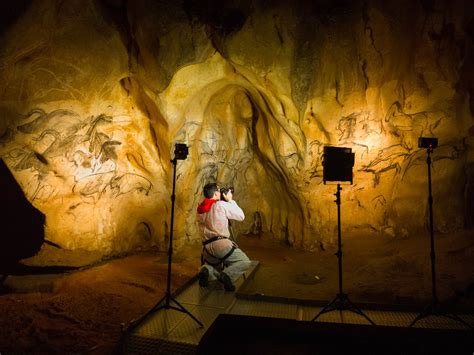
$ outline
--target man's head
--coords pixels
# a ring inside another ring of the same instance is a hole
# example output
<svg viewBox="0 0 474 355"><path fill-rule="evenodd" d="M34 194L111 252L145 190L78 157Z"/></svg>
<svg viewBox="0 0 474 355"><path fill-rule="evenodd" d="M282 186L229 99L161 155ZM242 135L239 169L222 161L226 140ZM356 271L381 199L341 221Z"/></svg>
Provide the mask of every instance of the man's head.
<svg viewBox="0 0 474 355"><path fill-rule="evenodd" d="M205 185L203 191L205 197L208 198L220 199L220 191L218 186L217 183L209 183Z"/></svg>

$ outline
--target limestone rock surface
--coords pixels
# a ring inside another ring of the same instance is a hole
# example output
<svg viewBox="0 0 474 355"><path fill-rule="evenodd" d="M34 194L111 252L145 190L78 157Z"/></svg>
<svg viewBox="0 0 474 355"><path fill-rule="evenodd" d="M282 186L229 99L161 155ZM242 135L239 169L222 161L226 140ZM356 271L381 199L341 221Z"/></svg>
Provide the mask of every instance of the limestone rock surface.
<svg viewBox="0 0 474 355"><path fill-rule="evenodd" d="M68 249L100 250L110 254L155 246L165 250L169 235L174 143L188 144L189 158L177 162L176 199L174 234L176 248L200 239L195 210L202 197L202 186L211 181L235 187L235 198L246 214L245 222L234 224L235 233L265 232L295 248L311 250L335 241L337 222L334 184L323 184L323 146L330 145L351 148L355 155L352 185L344 184L341 194L344 230L366 228L385 232L388 237L411 236L427 225L428 216L426 149L418 148L419 136L438 137L439 145L432 154L432 179L436 227L440 232L472 227L474 188L473 158L474 62L474 4L470 1L386 1L230 2L186 0L182 1L46 0L20 3L5 23L0 41L0 155L11 169L31 203L46 215L46 239Z"/></svg>

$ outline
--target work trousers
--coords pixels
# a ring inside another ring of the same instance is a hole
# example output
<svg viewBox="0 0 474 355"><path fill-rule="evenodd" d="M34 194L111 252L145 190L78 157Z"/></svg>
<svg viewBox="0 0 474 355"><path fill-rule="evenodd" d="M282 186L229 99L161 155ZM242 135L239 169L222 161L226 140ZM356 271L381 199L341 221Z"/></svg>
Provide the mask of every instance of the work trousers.
<svg viewBox="0 0 474 355"><path fill-rule="evenodd" d="M231 246L226 250L222 251L222 255L217 255L213 256L207 252L206 248L204 248L203 253L204 260L206 263L201 267L208 269L209 273L209 279L210 281L218 279L221 272L223 272L228 275L233 282L249 268L251 264L250 260L247 256L240 248L236 248L229 257L227 257L221 264L221 260L218 257L222 258L224 256L231 250ZM225 267L223 271L219 270L223 263Z"/></svg>

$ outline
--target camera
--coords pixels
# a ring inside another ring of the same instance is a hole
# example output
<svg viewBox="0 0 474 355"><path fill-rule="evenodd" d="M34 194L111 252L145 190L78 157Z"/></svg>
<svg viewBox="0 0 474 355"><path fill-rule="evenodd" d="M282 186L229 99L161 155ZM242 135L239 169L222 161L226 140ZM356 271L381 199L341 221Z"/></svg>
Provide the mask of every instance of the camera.
<svg viewBox="0 0 474 355"><path fill-rule="evenodd" d="M234 193L234 187L222 187L220 190L221 195L221 199L222 201L226 201L224 197L224 194L226 194L230 191L229 190L233 193Z"/></svg>
<svg viewBox="0 0 474 355"><path fill-rule="evenodd" d="M418 147L420 148L424 148L433 149L438 147L438 138L423 137L419 137L418 140Z"/></svg>
<svg viewBox="0 0 474 355"><path fill-rule="evenodd" d="M174 153L176 161L177 160L185 160L187 157L189 151L187 145L182 143L176 143L175 145L175 149Z"/></svg>

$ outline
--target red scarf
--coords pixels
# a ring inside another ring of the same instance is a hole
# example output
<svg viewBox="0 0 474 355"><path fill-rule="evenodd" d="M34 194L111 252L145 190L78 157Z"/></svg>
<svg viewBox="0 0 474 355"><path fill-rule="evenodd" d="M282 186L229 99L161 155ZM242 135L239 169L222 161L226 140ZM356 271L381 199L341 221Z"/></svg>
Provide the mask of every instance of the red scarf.
<svg viewBox="0 0 474 355"><path fill-rule="evenodd" d="M197 210L199 215L200 214L207 213L211 208L214 203L218 201L218 200L215 199L205 198L198 207Z"/></svg>

